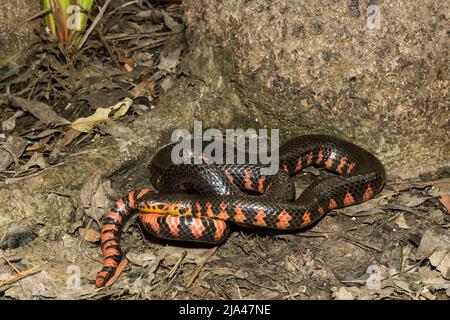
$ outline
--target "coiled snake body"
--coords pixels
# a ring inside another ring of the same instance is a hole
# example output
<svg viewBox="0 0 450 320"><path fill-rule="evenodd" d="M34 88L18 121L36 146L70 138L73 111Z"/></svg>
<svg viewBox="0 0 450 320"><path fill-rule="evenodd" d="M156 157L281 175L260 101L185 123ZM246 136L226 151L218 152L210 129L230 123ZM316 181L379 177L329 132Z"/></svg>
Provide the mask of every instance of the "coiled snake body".
<svg viewBox="0 0 450 320"><path fill-rule="evenodd" d="M249 227L260 227L284 230L300 229L315 223L327 212L331 210L360 203L369 200L382 190L385 182L385 170L380 161L373 155L359 146L332 136L318 135L305 135L293 139L280 147L279 152L280 169L276 175L262 175L261 166L245 164L231 165L184 164L174 165L170 158L173 145L166 146L156 153L150 164L150 178L153 185L158 191L151 189L144 189L132 192L117 201L111 210L107 212L103 218L101 242L103 257L103 269L97 274L96 287L103 287L114 274L122 257L119 241L122 229L128 218L135 213L139 213L140 221L146 231L160 238L179 240L218 243L225 239L229 230L229 222ZM316 181L309 185L296 200L291 177L310 165L324 168L338 174ZM195 190L197 194L190 194L185 190Z"/></svg>

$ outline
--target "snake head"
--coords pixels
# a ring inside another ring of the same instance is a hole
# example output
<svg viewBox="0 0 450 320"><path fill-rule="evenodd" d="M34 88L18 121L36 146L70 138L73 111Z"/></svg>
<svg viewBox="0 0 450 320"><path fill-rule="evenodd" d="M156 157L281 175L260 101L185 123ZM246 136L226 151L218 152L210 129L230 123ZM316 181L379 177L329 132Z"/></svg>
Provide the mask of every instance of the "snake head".
<svg viewBox="0 0 450 320"><path fill-rule="evenodd" d="M152 158L148 166L150 177L150 181L157 190L162 180L163 175L167 173L168 169L174 165L171 158L171 153L175 143L171 143L166 145L157 151Z"/></svg>

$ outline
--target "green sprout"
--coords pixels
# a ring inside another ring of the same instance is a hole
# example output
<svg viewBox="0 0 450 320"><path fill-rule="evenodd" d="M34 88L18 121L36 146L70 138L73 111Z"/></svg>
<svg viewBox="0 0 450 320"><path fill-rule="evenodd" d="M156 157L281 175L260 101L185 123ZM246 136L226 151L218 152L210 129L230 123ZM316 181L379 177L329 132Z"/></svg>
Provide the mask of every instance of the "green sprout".
<svg viewBox="0 0 450 320"><path fill-rule="evenodd" d="M80 38L76 36L78 33L83 31L86 27L88 19L88 15L92 7L94 0L79 0L75 1L67 0L42 0L43 9L49 10L49 13L45 15L45 23L50 33L56 35L60 42L65 45L72 44L73 39L78 42Z"/></svg>

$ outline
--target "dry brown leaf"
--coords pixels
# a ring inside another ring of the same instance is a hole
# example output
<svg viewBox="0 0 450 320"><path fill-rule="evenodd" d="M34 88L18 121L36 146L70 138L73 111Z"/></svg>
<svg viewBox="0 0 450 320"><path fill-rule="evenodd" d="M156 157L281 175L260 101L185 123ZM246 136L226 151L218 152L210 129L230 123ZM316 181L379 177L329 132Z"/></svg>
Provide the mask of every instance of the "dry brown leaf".
<svg viewBox="0 0 450 320"><path fill-rule="evenodd" d="M82 132L79 131L75 129L69 129L67 132L66 131L62 140L62 144L65 146L69 145L72 141L76 139Z"/></svg>
<svg viewBox="0 0 450 320"><path fill-rule="evenodd" d="M18 171L23 172L24 172L30 169L31 167L36 166L40 169L45 169L43 168L47 167L47 163L42 153L36 153L33 153L31 157L25 165L21 167Z"/></svg>
<svg viewBox="0 0 450 320"><path fill-rule="evenodd" d="M396 219L394 222L401 228L404 229L410 229L410 228L406 221L403 213L401 213Z"/></svg>
<svg viewBox="0 0 450 320"><path fill-rule="evenodd" d="M5 170L11 163L16 162L18 163L18 157L20 157L24 151L28 143L25 139L15 136L9 136L4 144L0 146L0 170Z"/></svg>
<svg viewBox="0 0 450 320"><path fill-rule="evenodd" d="M97 108L94 114L88 117L80 118L76 120L71 124L71 128L75 129L82 132L89 132L93 129L96 124L101 123L109 119L109 116L112 111L117 110L112 118L115 120L124 115L125 115L132 104L132 99L127 97L120 102L108 108Z"/></svg>
<svg viewBox="0 0 450 320"><path fill-rule="evenodd" d="M99 186L92 197L91 204L89 208L85 209L86 214L91 217L95 217L96 221L100 221L101 218L108 209L110 208L111 202L105 189L105 184L109 183L107 181Z"/></svg>
<svg viewBox="0 0 450 320"><path fill-rule="evenodd" d="M133 88L131 94L135 97L143 96L147 97L151 100L157 97L156 88L156 84L155 80L151 79L149 80L145 80L141 82Z"/></svg>
<svg viewBox="0 0 450 320"><path fill-rule="evenodd" d="M344 287L340 287L338 290L336 287L333 293L333 297L337 300L354 300L355 298L351 292L347 290L348 289Z"/></svg>
<svg viewBox="0 0 450 320"><path fill-rule="evenodd" d="M403 205L410 207L415 207L421 204L426 201L430 197L420 197L417 195L410 193L403 193L399 195L398 198Z"/></svg>
<svg viewBox="0 0 450 320"><path fill-rule="evenodd" d="M54 134L54 133L61 132L63 131L56 129L47 129L42 131L37 134L33 134L33 133L26 135L25 137L32 140L36 140L40 139L45 138Z"/></svg>
<svg viewBox="0 0 450 320"><path fill-rule="evenodd" d="M86 180L81 189L80 196L81 201L85 210L86 214L93 219L100 225L99 221L100 217L98 217L90 210L93 198L95 193L98 189L101 183L102 173L101 169L97 168Z"/></svg>
<svg viewBox="0 0 450 320"><path fill-rule="evenodd" d="M172 31L175 33L182 32L184 29L185 28L183 24L181 23L179 23L167 13L164 11L162 11L162 14L165 25Z"/></svg>
<svg viewBox="0 0 450 320"><path fill-rule="evenodd" d="M31 146L26 147L25 151L28 152L36 152L51 151L53 147L53 145L48 145L48 143L51 139L52 137L50 136L45 137L40 139Z"/></svg>
<svg viewBox="0 0 450 320"><path fill-rule="evenodd" d="M99 241L100 239L101 234L97 230L91 229L79 228L79 233L81 237L90 242L94 243Z"/></svg>
<svg viewBox="0 0 450 320"><path fill-rule="evenodd" d="M143 267L145 267L157 262L159 263L159 261L155 255L151 253L146 253L138 254L130 252L126 256L129 261L136 265Z"/></svg>
<svg viewBox="0 0 450 320"><path fill-rule="evenodd" d="M337 212L342 213L346 215L352 216L357 214L361 212L367 212L374 209L377 209L377 207L385 205L388 203L388 199L385 197L376 197L378 198L371 199L356 206L351 206L335 210Z"/></svg>
<svg viewBox="0 0 450 320"><path fill-rule="evenodd" d="M440 272L441 272L442 276L447 279L450 279L450 250L445 251L443 250L437 250L429 257L430 263Z"/></svg>
<svg viewBox="0 0 450 320"><path fill-rule="evenodd" d="M55 126L66 125L71 123L65 119L57 114L50 106L44 103L38 101L32 100L28 100L20 97L12 96L11 101L17 106L21 108L25 111L31 113L35 117L41 121L46 124L51 124Z"/></svg>
<svg viewBox="0 0 450 320"><path fill-rule="evenodd" d="M164 71L168 73L172 73L175 72L176 68L180 62L181 60L180 58L182 53L184 49L184 45L182 44L178 44L178 46L173 48L174 49L170 50L164 54L162 53L160 57L160 61L157 67L160 70Z"/></svg>
<svg viewBox="0 0 450 320"><path fill-rule="evenodd" d="M2 121L2 131L5 132L10 131L14 129L16 124L16 119L24 115L25 114L22 110L18 110L20 111L15 112L15 114L6 120Z"/></svg>
<svg viewBox="0 0 450 320"><path fill-rule="evenodd" d="M442 229L443 228L439 226L435 226L426 230L423 235L418 249L416 253L416 259L420 259L427 258L436 250L450 250L450 230L446 230Z"/></svg>

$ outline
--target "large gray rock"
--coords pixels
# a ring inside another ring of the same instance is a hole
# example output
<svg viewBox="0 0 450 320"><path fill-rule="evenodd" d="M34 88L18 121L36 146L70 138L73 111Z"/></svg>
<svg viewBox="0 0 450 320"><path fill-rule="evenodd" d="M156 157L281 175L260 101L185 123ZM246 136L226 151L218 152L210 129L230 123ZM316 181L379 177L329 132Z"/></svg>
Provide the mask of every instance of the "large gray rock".
<svg viewBox="0 0 450 320"><path fill-rule="evenodd" d="M183 1L186 10L185 15L189 39L195 56L214 56L213 61L221 68L220 81L207 71L214 68L206 64L194 71L212 89L210 94L222 97L224 107L228 104L239 105L243 113L252 116L255 124L283 129L285 137L314 132L332 133L351 140L375 152L383 161L391 178L397 177L408 178L427 173L449 171L449 56L448 1L388 0L374 2L381 13L380 30L374 17L377 13L368 12L367 1L350 1L229 0L225 1L207 0ZM223 88L222 81L230 81L234 94L217 93L217 84Z"/></svg>

